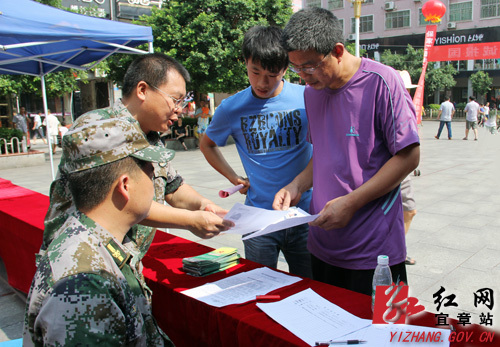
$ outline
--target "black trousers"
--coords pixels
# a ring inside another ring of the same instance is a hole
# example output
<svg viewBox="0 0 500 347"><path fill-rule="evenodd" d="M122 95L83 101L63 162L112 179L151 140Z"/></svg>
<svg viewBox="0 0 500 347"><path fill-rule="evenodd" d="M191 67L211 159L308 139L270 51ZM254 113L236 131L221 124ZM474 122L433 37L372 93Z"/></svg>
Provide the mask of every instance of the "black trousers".
<svg viewBox="0 0 500 347"><path fill-rule="evenodd" d="M360 293L370 295L372 294L372 282L375 269L365 270L352 270L334 266L324 262L311 254L313 279L318 281L354 291ZM399 284L401 281L407 284L407 277L405 263L403 262L390 267L394 283Z"/></svg>

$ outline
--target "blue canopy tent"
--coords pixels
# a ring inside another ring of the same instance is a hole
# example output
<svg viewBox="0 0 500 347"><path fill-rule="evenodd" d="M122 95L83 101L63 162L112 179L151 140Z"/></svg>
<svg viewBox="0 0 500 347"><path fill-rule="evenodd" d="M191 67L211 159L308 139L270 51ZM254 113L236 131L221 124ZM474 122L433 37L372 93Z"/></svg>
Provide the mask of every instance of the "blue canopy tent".
<svg viewBox="0 0 500 347"><path fill-rule="evenodd" d="M48 111L44 76L48 73L70 68L86 70L115 53L126 53L143 54L148 52L133 48L144 43L149 43L149 52L153 52L152 39L152 28L76 14L45 5L29 0L0 0L0 74L24 74L41 77L43 99L45 115ZM50 158L52 171L52 178L55 178L50 140L48 136ZM91 66L82 66L94 62Z"/></svg>

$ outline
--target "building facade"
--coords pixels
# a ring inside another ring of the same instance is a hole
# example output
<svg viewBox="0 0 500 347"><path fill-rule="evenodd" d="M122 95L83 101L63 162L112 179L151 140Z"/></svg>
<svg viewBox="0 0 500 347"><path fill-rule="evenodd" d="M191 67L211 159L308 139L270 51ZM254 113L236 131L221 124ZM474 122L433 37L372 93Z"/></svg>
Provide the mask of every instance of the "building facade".
<svg viewBox="0 0 500 347"><path fill-rule="evenodd" d="M366 51L365 56L378 60L385 49L394 52L404 52L410 43L414 48L423 48L425 31L428 24L422 14L422 6L427 2L424 0L365 0L361 7L360 28L360 48ZM457 44L484 43L500 42L500 0L440 0L447 8L445 15L437 25L437 33L434 45L439 46ZM448 94L454 101L458 103L467 101L468 96L474 94L469 79L470 75L480 70L487 72L493 79L492 90L486 95L487 101L496 100L497 106L500 101L500 50L497 45L493 48L498 51L495 59L479 59L437 62L440 64L452 64L459 71L455 78L457 85L450 91L442 91L435 96L434 103L439 103L444 93ZM347 43L355 40L355 24L353 3L349 0L304 0L302 4L303 8L312 7L322 7L331 10L341 22Z"/></svg>

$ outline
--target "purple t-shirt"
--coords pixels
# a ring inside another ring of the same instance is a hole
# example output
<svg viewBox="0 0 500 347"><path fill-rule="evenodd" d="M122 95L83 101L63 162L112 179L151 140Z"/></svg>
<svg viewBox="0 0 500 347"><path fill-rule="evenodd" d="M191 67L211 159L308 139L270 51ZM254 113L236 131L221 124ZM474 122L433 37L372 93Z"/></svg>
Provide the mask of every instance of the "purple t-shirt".
<svg viewBox="0 0 500 347"><path fill-rule="evenodd" d="M334 90L327 88L319 91L307 86L305 93L306 110L309 120L309 134L313 147L313 193L310 210L311 214L319 213L328 201L347 194L356 189L375 175L384 164L400 150L419 141L416 123L415 109L411 99L398 72L389 67L371 60L363 58L359 69L346 85L339 89ZM308 249L318 258L332 265L349 269L374 269L377 264L377 256L381 254L389 255L390 265L403 262L406 256L403 214L399 186L391 192L369 203L357 211L348 225L340 229L324 230L317 227L310 227Z"/></svg>

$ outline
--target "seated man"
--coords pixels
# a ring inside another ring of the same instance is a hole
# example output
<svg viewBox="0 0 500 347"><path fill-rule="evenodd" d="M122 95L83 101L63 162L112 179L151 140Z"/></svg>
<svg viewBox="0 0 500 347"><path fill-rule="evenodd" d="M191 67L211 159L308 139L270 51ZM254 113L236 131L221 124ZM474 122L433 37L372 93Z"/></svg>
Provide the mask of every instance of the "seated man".
<svg viewBox="0 0 500 347"><path fill-rule="evenodd" d="M63 151L66 158L63 179L67 180L77 210L72 213L54 235L54 239L46 251L41 252L33 282L28 296L23 338L25 346L37 345L64 346L71 345L174 346L169 339L156 324L151 312L151 292L144 282L141 258L134 262L132 255L138 253L137 244L129 238L131 227L146 217L150 210L154 195L153 175L155 171L151 162L166 163L173 157L173 152L158 146L151 146L137 123L132 123L120 118L112 118L97 121L74 128L63 137Z"/></svg>

